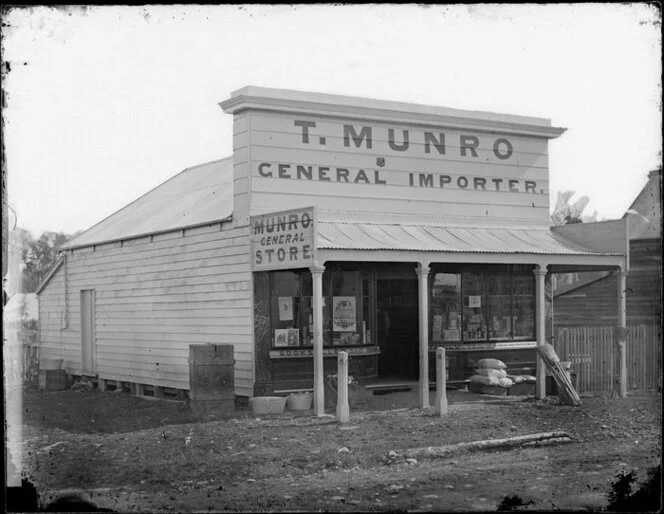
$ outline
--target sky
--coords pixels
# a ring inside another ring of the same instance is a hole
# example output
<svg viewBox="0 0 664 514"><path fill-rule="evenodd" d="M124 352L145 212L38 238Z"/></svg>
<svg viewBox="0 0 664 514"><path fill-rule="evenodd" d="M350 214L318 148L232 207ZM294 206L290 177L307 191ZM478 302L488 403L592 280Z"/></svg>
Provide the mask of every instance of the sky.
<svg viewBox="0 0 664 514"><path fill-rule="evenodd" d="M343 5L165 6L93 6L16 8L4 16L3 45L5 107L2 111L9 205L18 218L9 220L37 235L46 230L69 233L87 229L185 168L232 155L232 118L217 105L245 85L310 91L546 118L568 131L550 143L550 201L553 208L559 191L572 190L591 199L584 213L603 219L621 218L646 183L649 171L661 167L661 16L651 4L595 4Z"/></svg>

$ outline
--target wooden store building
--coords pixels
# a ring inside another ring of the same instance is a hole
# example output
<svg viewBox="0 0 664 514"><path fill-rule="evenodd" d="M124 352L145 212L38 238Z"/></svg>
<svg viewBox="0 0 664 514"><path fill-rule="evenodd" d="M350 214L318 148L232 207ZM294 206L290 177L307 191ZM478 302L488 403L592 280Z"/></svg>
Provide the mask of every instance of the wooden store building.
<svg viewBox="0 0 664 514"><path fill-rule="evenodd" d="M500 358L513 368L527 368L537 362L535 347L547 341L546 287L551 274L586 271L618 271L623 284L627 270L627 220L549 227L549 141L564 133L547 119L249 86L236 91L220 106L233 117L233 156L187 169L80 235L64 248L61 259L40 288L41 355L61 359L70 373L160 387L189 389L188 345L199 343L233 343L235 395L248 397L314 387L316 412L323 412L322 375L336 369L336 356L341 349L350 354L350 374L360 380L419 380L419 404L426 407L435 348L446 347L450 381L468 378L477 359L488 356ZM618 287L615 323L624 325L625 296ZM539 395L543 387L544 371L538 364Z"/></svg>

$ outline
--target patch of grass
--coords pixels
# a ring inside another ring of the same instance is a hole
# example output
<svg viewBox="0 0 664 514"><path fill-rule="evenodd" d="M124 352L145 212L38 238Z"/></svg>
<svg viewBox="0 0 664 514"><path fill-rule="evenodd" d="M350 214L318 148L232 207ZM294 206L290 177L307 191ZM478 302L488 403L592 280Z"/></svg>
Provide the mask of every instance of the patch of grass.
<svg viewBox="0 0 664 514"><path fill-rule="evenodd" d="M609 503L605 510L615 512L660 512L662 507L661 486L661 463L657 467L651 468L648 472L648 478L636 492L632 493L632 485L636 480L636 471L630 471L629 473L621 472L616 476L616 480L611 484L612 488L609 494Z"/></svg>
<svg viewBox="0 0 664 514"><path fill-rule="evenodd" d="M513 511L518 510L519 507L523 507L534 504L533 500L525 501L517 494L510 496L505 496L496 509L500 512L509 512Z"/></svg>

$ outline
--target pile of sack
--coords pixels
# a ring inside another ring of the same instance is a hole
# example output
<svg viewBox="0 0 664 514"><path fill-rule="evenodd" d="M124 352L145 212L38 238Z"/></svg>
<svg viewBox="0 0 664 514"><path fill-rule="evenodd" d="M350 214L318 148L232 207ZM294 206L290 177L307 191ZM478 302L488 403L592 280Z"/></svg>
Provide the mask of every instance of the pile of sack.
<svg viewBox="0 0 664 514"><path fill-rule="evenodd" d="M484 358L476 362L474 373L469 379L471 384L495 387L509 388L513 386L514 382L509 378L505 370L507 366L500 360L492 358Z"/></svg>

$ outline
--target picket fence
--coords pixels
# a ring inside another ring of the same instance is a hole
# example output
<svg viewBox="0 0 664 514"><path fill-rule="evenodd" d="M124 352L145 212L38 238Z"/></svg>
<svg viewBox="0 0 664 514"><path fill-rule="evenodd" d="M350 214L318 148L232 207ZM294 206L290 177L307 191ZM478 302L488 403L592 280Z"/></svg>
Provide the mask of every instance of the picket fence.
<svg viewBox="0 0 664 514"><path fill-rule="evenodd" d="M554 347L561 361L571 361L571 370L576 373L578 393L611 393L617 373L616 360L618 352L614 342L614 326L583 326L581 327L555 327ZM628 390L653 390L661 388L661 378L662 374L661 357L662 340L661 327L654 325L628 325L626 352Z"/></svg>

